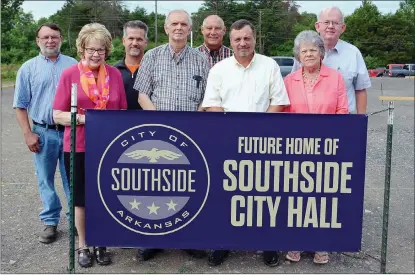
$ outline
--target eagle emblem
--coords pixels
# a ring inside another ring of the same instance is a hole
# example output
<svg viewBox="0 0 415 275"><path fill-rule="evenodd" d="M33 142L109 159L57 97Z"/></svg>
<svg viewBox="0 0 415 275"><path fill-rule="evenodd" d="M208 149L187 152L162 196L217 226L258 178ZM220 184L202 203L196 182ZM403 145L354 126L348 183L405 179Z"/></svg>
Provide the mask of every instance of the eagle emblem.
<svg viewBox="0 0 415 275"><path fill-rule="evenodd" d="M182 156L183 155L167 150L160 150L156 148L152 148L151 150L137 150L127 153L125 153L125 155L133 159L140 159L145 157L148 158L148 159L150 163L157 163L157 160L161 157L168 160L173 160L178 158Z"/></svg>

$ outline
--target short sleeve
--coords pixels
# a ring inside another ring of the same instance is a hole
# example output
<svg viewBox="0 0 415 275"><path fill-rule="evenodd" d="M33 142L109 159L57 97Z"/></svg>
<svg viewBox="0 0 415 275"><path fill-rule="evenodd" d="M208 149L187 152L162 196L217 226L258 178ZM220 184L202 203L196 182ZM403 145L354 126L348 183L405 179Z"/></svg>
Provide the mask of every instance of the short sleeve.
<svg viewBox="0 0 415 275"><path fill-rule="evenodd" d="M207 79L206 88L202 105L203 108L214 107L222 107L222 101L220 96L220 92L222 87L222 74L220 74L219 70L222 64L218 63L211 69L208 75Z"/></svg>
<svg viewBox="0 0 415 275"><path fill-rule="evenodd" d="M30 69L28 63L24 63L19 69L17 73L15 86L15 90L13 104L13 108L16 108L27 109L30 103L31 99L30 75Z"/></svg>
<svg viewBox="0 0 415 275"><path fill-rule="evenodd" d="M271 79L270 88L270 105L276 106L277 105L281 105L285 106L290 105L290 103L286 89L278 64L274 61L272 61Z"/></svg>
<svg viewBox="0 0 415 275"><path fill-rule="evenodd" d="M357 75L354 81L354 86L355 90L362 90L371 87L371 83L370 79L365 62L360 51L358 49L357 52L357 69Z"/></svg>

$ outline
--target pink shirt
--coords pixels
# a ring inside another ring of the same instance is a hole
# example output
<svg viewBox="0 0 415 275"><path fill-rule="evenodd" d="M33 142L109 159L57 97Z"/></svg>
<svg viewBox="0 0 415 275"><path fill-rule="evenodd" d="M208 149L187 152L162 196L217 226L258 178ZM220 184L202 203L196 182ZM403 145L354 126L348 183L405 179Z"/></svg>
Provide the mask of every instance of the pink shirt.
<svg viewBox="0 0 415 275"><path fill-rule="evenodd" d="M70 111L71 101L71 83L77 83L77 98L78 114L84 114L84 110L89 109L94 109L95 105L83 90L80 81L80 73L76 64L63 71L63 72L60 78L52 108L55 110L65 111L66 112ZM125 94L123 80L121 74L118 69L108 65L105 65L110 78L109 83L109 100L107 103L106 109L111 110L127 109L126 95ZM84 125L78 125L76 128L76 152L85 152L85 129ZM70 135L71 127L66 125L64 133L64 152L70 152Z"/></svg>
<svg viewBox="0 0 415 275"><path fill-rule="evenodd" d="M322 64L318 78L314 86L306 89L303 81L302 68L301 68L285 77L284 81L291 105L284 109L285 112L298 113L335 114L348 114L348 103L344 80L341 73Z"/></svg>

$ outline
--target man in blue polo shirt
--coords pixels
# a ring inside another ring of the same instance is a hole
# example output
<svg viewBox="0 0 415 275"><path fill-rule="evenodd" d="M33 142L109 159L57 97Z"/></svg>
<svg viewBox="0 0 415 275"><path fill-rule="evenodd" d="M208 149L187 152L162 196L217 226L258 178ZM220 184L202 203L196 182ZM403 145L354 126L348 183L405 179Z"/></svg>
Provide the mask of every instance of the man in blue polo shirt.
<svg viewBox="0 0 415 275"><path fill-rule="evenodd" d="M39 233L39 241L46 244L54 242L57 236L57 226L59 222L62 206L54 185L55 172L58 161L65 194L69 202L70 192L64 165L63 146L63 139L64 127L56 125L53 120L52 111L52 105L59 79L63 70L77 63L76 59L61 54L60 49L62 42L61 30L55 23L41 25L36 32L36 42L40 49L40 54L24 63L18 71L16 81L13 106L27 146L33 152L39 190L43 208L40 214L40 218L44 225L44 229ZM33 123L32 129L29 120L29 116Z"/></svg>

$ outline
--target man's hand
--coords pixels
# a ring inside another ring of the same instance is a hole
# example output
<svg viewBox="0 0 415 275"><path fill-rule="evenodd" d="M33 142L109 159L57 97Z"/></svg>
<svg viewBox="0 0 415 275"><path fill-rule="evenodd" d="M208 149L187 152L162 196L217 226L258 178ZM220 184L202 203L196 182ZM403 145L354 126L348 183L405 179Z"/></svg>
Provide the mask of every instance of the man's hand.
<svg viewBox="0 0 415 275"><path fill-rule="evenodd" d="M215 107L210 107L205 110L208 112L224 112L224 109L223 108L214 106Z"/></svg>
<svg viewBox="0 0 415 275"><path fill-rule="evenodd" d="M149 96L145 94L141 93L140 93L138 98L138 102L143 109L144 110L156 110L156 108L152 102L151 101Z"/></svg>
<svg viewBox="0 0 415 275"><path fill-rule="evenodd" d="M25 141L30 151L35 153L39 153L40 151L39 136L36 134L32 132L28 132L24 137L25 137Z"/></svg>

